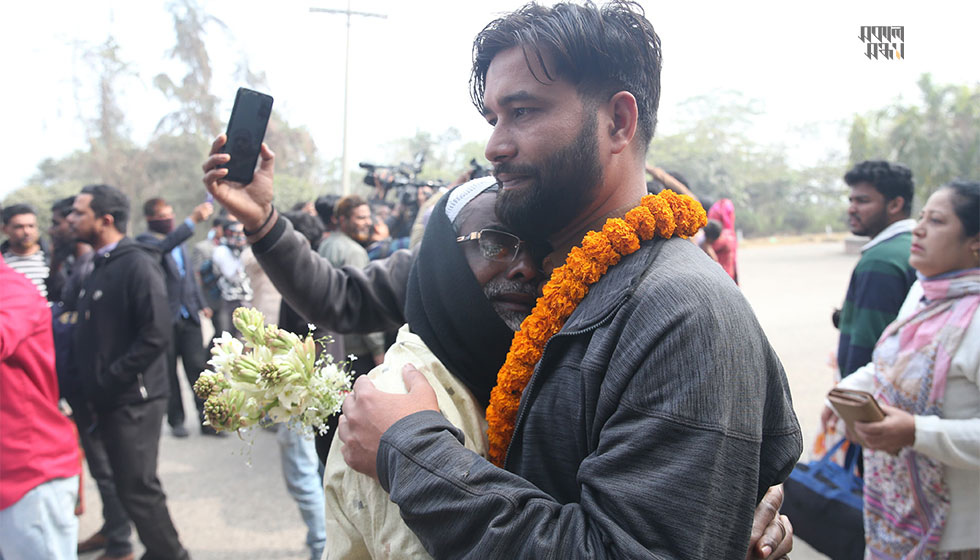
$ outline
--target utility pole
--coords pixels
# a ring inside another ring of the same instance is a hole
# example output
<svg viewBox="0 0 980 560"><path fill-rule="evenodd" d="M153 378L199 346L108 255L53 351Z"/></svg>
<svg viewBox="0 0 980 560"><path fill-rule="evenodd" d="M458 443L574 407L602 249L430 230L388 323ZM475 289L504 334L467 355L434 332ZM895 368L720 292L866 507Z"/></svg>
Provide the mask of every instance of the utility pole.
<svg viewBox="0 0 980 560"><path fill-rule="evenodd" d="M348 105L350 93L349 75L350 41L351 15L386 19L388 15L364 12L352 11L350 0L348 0L346 10L311 7L309 12L318 12L336 14L342 14L346 16L346 33L345 66L343 120L342 163L342 191L344 195L350 194L350 184L348 150Z"/></svg>

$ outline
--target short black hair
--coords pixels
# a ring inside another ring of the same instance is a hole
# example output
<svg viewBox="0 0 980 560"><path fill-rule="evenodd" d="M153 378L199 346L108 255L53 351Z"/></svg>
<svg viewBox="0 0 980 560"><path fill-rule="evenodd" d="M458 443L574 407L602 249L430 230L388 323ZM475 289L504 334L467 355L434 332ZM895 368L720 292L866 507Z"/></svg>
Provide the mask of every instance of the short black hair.
<svg viewBox="0 0 980 560"><path fill-rule="evenodd" d="M973 236L980 232L980 182L972 181L955 180L941 187L953 191L953 204L955 213L963 225L965 233L967 237Z"/></svg>
<svg viewBox="0 0 980 560"><path fill-rule="evenodd" d="M32 205L24 203L20 203L2 208L2 221L3 225L7 225L12 218L19 215L28 214L37 215L37 212Z"/></svg>
<svg viewBox="0 0 980 560"><path fill-rule="evenodd" d="M79 194L87 194L93 196L90 205L96 217L111 215L114 219L114 227L121 233L125 233L129 218L130 204L128 197L122 192L116 188L105 184L96 184L84 186Z"/></svg>
<svg viewBox="0 0 980 560"><path fill-rule="evenodd" d="M906 216L910 215L914 192L913 174L909 168L899 163L893 163L882 160L867 160L857 164L844 175L844 180L847 185L852 187L860 183L867 183L871 185L883 195L888 201L901 196L904 202L903 211Z"/></svg>
<svg viewBox="0 0 980 560"><path fill-rule="evenodd" d="M340 199L339 195L329 194L327 195L322 195L315 200L314 205L316 211L320 219L323 223L325 227L330 227L334 211L334 207Z"/></svg>
<svg viewBox="0 0 980 560"><path fill-rule="evenodd" d="M319 219L305 212L299 211L288 211L283 216L291 222L295 230L305 237L309 242L312 249L317 250L324 233L325 229Z"/></svg>
<svg viewBox="0 0 980 560"><path fill-rule="evenodd" d="M473 61L470 85L472 102L481 113L485 113L486 75L492 60L500 53L513 47L521 47L529 68L534 72L530 61L535 58L544 70L544 76L534 76L543 83L563 78L574 84L583 99L593 102L606 102L619 91L627 91L636 98L638 113L637 135L644 150L654 135L660 96L660 77L662 62L660 39L645 16L643 8L633 1L615 0L599 8L591 2L580 5L564 2L549 8L532 2L513 12L489 23L476 37L473 47ZM544 63L545 53L554 59L554 68L549 69Z"/></svg>
<svg viewBox="0 0 980 560"><path fill-rule="evenodd" d="M75 196L70 196L58 200L53 203L50 208L53 215L57 215L63 218L65 218L72 212Z"/></svg>
<svg viewBox="0 0 980 560"><path fill-rule="evenodd" d="M705 234L705 238L710 241L715 240L719 238L723 229L723 226L721 222L717 220L712 219L707 222L703 229Z"/></svg>

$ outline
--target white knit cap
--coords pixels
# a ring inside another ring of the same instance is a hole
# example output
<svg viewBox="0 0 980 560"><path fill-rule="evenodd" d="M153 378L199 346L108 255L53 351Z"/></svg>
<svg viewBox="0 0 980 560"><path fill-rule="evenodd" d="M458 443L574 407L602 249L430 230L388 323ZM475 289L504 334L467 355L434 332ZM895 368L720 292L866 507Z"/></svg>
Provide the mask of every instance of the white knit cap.
<svg viewBox="0 0 980 560"><path fill-rule="evenodd" d="M446 205L446 214L450 222L454 222L456 218L464 207L477 196L497 183L496 179L492 175L471 180L452 189L447 195L449 198Z"/></svg>

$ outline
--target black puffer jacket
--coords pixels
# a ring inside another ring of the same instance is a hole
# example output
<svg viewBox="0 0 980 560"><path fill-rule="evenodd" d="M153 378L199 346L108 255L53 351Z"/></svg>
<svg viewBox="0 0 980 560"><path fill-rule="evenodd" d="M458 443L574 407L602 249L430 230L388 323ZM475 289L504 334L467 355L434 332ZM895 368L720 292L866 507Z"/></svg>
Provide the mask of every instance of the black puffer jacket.
<svg viewBox="0 0 980 560"><path fill-rule="evenodd" d="M170 341L172 327L163 272L157 255L125 237L109 252L95 257L95 268L84 284L78 301L78 320L74 333L74 353L85 396L96 408L105 409L166 397L169 391L166 369L165 353Z"/></svg>

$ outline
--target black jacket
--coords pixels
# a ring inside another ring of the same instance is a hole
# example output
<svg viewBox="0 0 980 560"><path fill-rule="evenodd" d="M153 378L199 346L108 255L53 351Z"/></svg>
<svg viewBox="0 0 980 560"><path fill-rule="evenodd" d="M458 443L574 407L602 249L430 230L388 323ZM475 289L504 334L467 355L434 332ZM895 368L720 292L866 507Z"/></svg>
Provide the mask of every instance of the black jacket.
<svg viewBox="0 0 980 560"><path fill-rule="evenodd" d="M164 237L159 236L151 232L145 232L136 237L136 241L150 247L159 252L160 261L164 271L169 307L174 322L180 317L181 305L187 310L189 319L200 325L199 312L207 306L202 293L196 279L193 265L182 243L192 236L193 230L186 221ZM172 254L173 248L179 248L182 255L185 274L181 276L179 268Z"/></svg>
<svg viewBox="0 0 980 560"><path fill-rule="evenodd" d="M95 257L95 268L84 284L78 303L78 319L74 334L74 354L86 397L98 408L107 409L138 402L167 397L169 393L165 356L172 330L164 277L158 255L128 238L123 238L112 251Z"/></svg>

